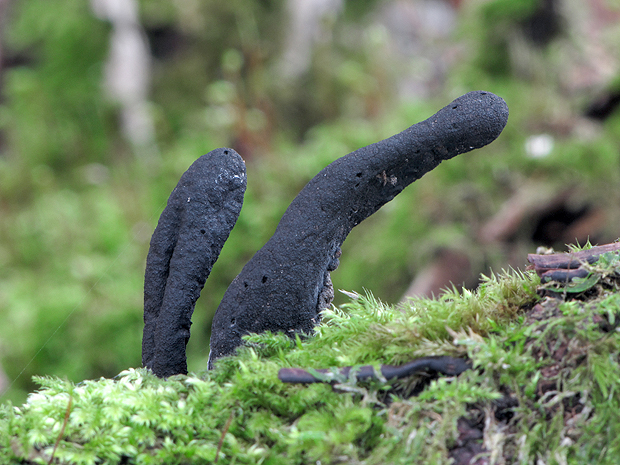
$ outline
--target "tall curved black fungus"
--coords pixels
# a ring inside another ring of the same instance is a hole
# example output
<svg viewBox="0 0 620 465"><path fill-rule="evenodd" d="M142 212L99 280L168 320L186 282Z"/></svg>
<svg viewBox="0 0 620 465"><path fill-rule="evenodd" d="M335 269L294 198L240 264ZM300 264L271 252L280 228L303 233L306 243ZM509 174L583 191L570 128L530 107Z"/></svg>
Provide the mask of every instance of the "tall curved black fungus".
<svg viewBox="0 0 620 465"><path fill-rule="evenodd" d="M408 185L434 168L442 161L488 144L497 138L507 123L508 109L504 101L492 93L477 91L461 96L429 118L387 139L357 150L331 163L309 182L288 207L271 239L253 257L229 286L213 320L209 369L217 358L230 354L242 343L242 336L250 332L281 331L291 335L298 332L310 333L320 319L320 313L331 301L333 294L329 272L337 268L341 245L353 227L358 224L396 196Z"/></svg>
<svg viewBox="0 0 620 465"><path fill-rule="evenodd" d="M144 305L144 327L142 347L142 365L150 368L159 378L187 372L186 357L186 345L190 336L191 318L196 301L215 262L237 219L242 206L246 183L245 163L233 149L219 148L197 159L184 174L171 194L151 239L145 274Z"/></svg>

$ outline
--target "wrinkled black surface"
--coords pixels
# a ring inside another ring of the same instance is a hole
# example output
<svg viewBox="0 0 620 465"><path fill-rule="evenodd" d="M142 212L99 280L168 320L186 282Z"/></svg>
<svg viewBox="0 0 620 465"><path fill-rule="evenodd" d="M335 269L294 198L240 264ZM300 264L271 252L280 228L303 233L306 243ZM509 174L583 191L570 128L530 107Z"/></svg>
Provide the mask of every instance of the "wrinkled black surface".
<svg viewBox="0 0 620 465"><path fill-rule="evenodd" d="M186 345L190 335L191 317L196 301L213 266L239 215L246 186L245 163L233 149L221 148L204 155L194 162L184 174L171 194L151 239L145 274L144 305L144 327L142 347L142 365L151 369L157 376L164 377L187 372L186 357Z"/></svg>
<svg viewBox="0 0 620 465"><path fill-rule="evenodd" d="M446 356L438 356L434 357L429 357L419 358L400 366L388 365L380 365L381 375L387 380L394 379L398 379L418 373L423 372L428 372L439 373L452 376L458 375L471 368L471 363L464 359ZM330 376L320 376L329 374L333 371L329 369L320 369L314 370L318 376L310 372L300 368L281 368L278 373L278 377L282 382L307 384L321 382L334 382ZM351 369L355 369L355 379L360 380L377 379L377 373L372 365L357 367L343 367L338 370L340 377L350 378Z"/></svg>
<svg viewBox="0 0 620 465"><path fill-rule="evenodd" d="M458 98L431 117L390 138L357 150L331 163L309 182L289 206L270 240L246 265L227 290L213 320L209 368L218 357L230 354L242 343L241 336L249 332L280 331L290 334L297 332L310 333L319 320L330 287L329 272L337 267L341 244L354 227L400 193L405 187L435 167L442 161L488 144L499 136L507 122L508 108L501 98L487 92L475 91Z"/></svg>

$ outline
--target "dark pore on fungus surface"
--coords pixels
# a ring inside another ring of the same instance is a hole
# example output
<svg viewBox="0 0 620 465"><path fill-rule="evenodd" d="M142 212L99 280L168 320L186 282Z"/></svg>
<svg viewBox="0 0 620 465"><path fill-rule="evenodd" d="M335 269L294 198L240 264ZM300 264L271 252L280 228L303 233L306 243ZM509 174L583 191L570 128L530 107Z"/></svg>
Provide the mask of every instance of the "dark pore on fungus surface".
<svg viewBox="0 0 620 465"><path fill-rule="evenodd" d="M331 163L312 179L295 198L284 214L273 236L245 266L226 291L213 320L210 346L209 369L219 357L231 354L242 344L242 336L251 332L258 333L266 331L309 334L320 319L320 312L330 304L333 294L329 272L337 268L341 245L353 227L371 215L401 192L405 187L434 168L442 161L488 144L497 138L507 123L508 109L503 99L491 93L476 91L461 96L429 118L387 139L359 149Z"/></svg>
<svg viewBox="0 0 620 465"><path fill-rule="evenodd" d="M197 300L215 261L236 222L242 206L246 183L245 163L233 149L219 148L197 159L184 174L170 196L151 239L146 266L144 296L144 328L142 346L142 365L149 368L160 378L187 372L186 357L186 346L190 336L191 317Z"/></svg>

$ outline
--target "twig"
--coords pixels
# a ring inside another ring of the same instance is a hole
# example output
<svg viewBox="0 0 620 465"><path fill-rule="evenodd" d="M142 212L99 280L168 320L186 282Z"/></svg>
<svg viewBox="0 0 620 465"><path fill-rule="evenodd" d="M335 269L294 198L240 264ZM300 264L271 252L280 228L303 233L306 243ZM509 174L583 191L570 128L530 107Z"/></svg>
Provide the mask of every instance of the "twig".
<svg viewBox="0 0 620 465"><path fill-rule="evenodd" d="M70 395L68 403L65 414L63 423L59 434L54 445L51 456L48 462L48 465L51 465L54 459L55 453L64 434L65 430L70 414L72 406L72 396Z"/></svg>
<svg viewBox="0 0 620 465"><path fill-rule="evenodd" d="M219 459L219 455L222 447L224 438L228 431L232 422L234 415L234 410L232 410L228 419L225 425L219 442L218 445L214 462L215 465L217 463Z"/></svg>

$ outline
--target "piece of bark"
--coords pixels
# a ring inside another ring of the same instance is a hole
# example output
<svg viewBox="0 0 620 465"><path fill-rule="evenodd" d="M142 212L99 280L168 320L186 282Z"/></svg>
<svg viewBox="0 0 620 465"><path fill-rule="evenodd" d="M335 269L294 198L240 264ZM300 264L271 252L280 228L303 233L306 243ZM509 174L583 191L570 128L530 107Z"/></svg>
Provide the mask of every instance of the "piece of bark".
<svg viewBox="0 0 620 465"><path fill-rule="evenodd" d="M186 357L186 346L190 335L191 317L197 300L214 263L237 220L243 201L246 184L245 164L239 154L228 148L219 148L197 159L184 174L170 196L151 239L145 274L144 303L144 327L142 347L142 365L149 368L160 378L187 372Z"/></svg>
<svg viewBox="0 0 620 465"><path fill-rule="evenodd" d="M582 264L592 264L598 261L601 254L620 250L620 243L613 243L600 246L596 246L589 249L576 252L549 254L528 254L528 261L532 263L531 268L533 268L541 278L541 282L545 283L551 281L562 283L567 283L571 282L573 278L585 278L589 275L589 271Z"/></svg>
<svg viewBox="0 0 620 465"><path fill-rule="evenodd" d="M434 168L442 161L488 144L497 138L505 126L508 118L508 108L501 98L491 93L476 91L460 97L429 118L390 138L357 150L331 163L309 182L288 207L273 236L254 256L230 285L213 319L209 369L217 358L233 353L242 342L242 335L267 331L309 334L320 320L320 313L326 304L324 288L329 288L329 272L337 267L340 247L351 229L395 197L408 185Z"/></svg>
<svg viewBox="0 0 620 465"><path fill-rule="evenodd" d="M528 261L534 265L534 268L539 275L549 270L558 269L577 269L584 263L592 264L598 260L601 254L620 250L620 242L600 246L596 246L589 249L576 252L549 254L528 254Z"/></svg>
<svg viewBox="0 0 620 465"><path fill-rule="evenodd" d="M547 183L530 182L518 188L502 205L500 209L479 229L478 238L482 244L505 242L516 236L519 229L526 225L531 225L542 212L560 202L565 201L567 195L563 192L558 195L555 189Z"/></svg>
<svg viewBox="0 0 620 465"><path fill-rule="evenodd" d="M550 281L554 281L560 283L567 283L571 282L573 278L584 278L588 276L589 272L581 267L577 269L553 269L545 271L539 274L541 278L541 282L545 283Z"/></svg>
<svg viewBox="0 0 620 465"><path fill-rule="evenodd" d="M418 373L423 372L439 373L452 376L455 376L471 368L471 363L464 359L446 356L420 358L403 365L398 366L390 365L380 365L381 375L387 380L398 379ZM300 368L281 368L278 373L278 377L282 382L307 384L321 382L337 382L337 380L331 380L329 376L315 376L308 371ZM371 365L356 367L355 376L356 380L362 380L377 379L377 374L375 368ZM354 367L348 366L338 369L338 378L349 378L351 371ZM331 369L317 369L316 372L325 375L332 373Z"/></svg>

